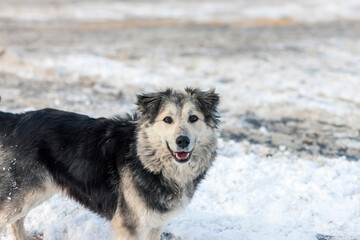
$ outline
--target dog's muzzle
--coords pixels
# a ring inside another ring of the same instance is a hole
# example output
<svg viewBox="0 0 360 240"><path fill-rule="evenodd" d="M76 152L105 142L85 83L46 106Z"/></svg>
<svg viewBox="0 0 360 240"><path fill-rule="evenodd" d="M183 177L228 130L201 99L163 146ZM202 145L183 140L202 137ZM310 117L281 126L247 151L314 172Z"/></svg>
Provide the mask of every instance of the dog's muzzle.
<svg viewBox="0 0 360 240"><path fill-rule="evenodd" d="M172 151L168 143L166 143L167 145L167 147L169 151L176 161L180 163L185 163L189 161L191 157L192 151L188 152L183 151L181 152L176 152Z"/></svg>

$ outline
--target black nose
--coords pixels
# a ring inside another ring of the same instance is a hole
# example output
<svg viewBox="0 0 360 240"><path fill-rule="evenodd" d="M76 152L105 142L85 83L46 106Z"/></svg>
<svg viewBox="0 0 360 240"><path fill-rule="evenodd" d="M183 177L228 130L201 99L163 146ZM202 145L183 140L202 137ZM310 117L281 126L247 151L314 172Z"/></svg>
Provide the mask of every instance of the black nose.
<svg viewBox="0 0 360 240"><path fill-rule="evenodd" d="M177 136L176 143L177 145L182 148L186 148L189 145L190 141L189 137L185 136L179 136L178 138Z"/></svg>

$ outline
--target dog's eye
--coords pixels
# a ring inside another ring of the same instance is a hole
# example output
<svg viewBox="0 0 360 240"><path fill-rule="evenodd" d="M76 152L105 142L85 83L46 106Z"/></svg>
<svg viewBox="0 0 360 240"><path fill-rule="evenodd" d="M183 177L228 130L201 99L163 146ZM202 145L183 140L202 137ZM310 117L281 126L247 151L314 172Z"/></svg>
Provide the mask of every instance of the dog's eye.
<svg viewBox="0 0 360 240"><path fill-rule="evenodd" d="M198 117L194 115L192 115L189 117L189 121L192 123L196 122L198 119Z"/></svg>
<svg viewBox="0 0 360 240"><path fill-rule="evenodd" d="M171 124L173 121L174 120L170 117L166 117L162 120L165 122L169 124Z"/></svg>

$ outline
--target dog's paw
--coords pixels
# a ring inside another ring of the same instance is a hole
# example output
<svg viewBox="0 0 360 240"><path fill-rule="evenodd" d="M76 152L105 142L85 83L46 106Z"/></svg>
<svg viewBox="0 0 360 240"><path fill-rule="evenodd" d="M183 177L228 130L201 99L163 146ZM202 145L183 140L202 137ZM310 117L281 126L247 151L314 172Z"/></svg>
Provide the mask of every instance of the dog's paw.
<svg viewBox="0 0 360 240"><path fill-rule="evenodd" d="M28 236L27 240L43 240L43 233L33 233L35 234L30 234L32 235Z"/></svg>
<svg viewBox="0 0 360 240"><path fill-rule="evenodd" d="M163 232L160 237L160 240L181 240L181 238L177 236L176 236L173 234L169 232Z"/></svg>
<svg viewBox="0 0 360 240"><path fill-rule="evenodd" d="M320 234L317 234L316 236L317 240L335 240L333 236Z"/></svg>

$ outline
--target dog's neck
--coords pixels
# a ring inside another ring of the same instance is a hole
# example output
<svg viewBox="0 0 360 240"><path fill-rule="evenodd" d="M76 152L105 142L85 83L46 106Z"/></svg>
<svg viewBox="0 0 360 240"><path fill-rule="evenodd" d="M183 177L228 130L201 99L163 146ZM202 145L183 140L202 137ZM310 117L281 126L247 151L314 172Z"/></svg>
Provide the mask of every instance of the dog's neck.
<svg viewBox="0 0 360 240"><path fill-rule="evenodd" d="M165 212L171 209L183 207L188 204L194 193L198 185L204 177L208 169L211 165L216 155L216 143L215 134L211 140L212 144L201 143L197 144L198 151L194 151L189 162L184 164L177 163L164 145L162 149L160 145L152 145L146 133L146 126L137 125L136 138L131 144L130 150L132 153L127 156L132 156L136 155L136 159L131 158L127 163L131 169L132 175L132 179L138 191L142 192L141 196L143 196L145 201L149 207L161 212Z"/></svg>

